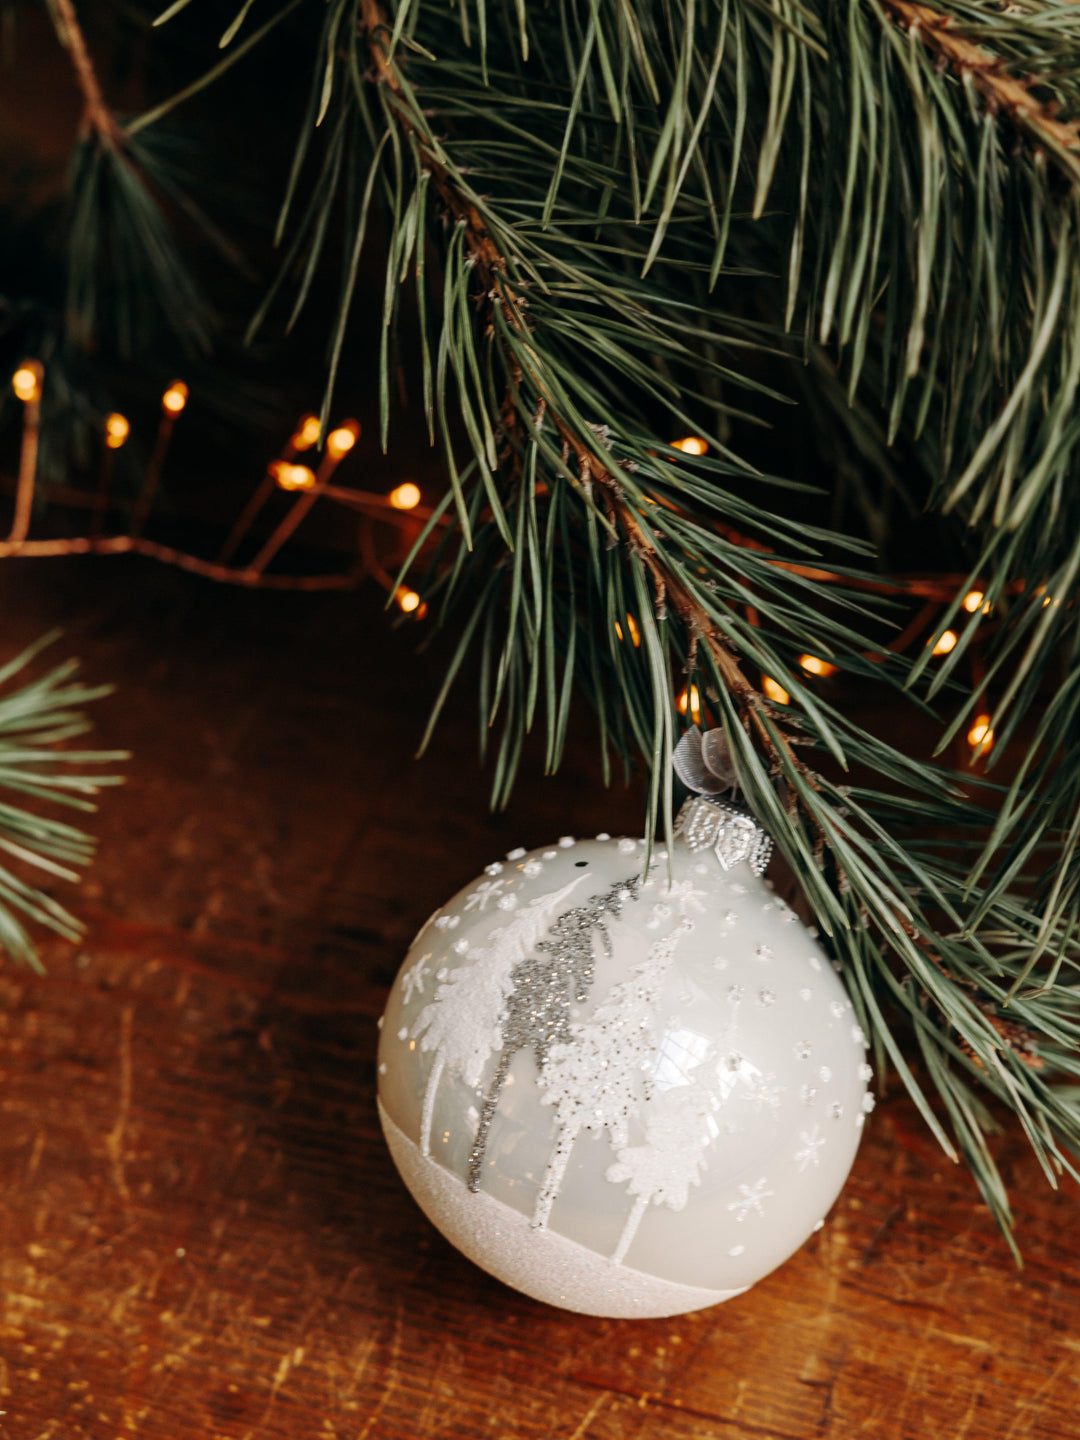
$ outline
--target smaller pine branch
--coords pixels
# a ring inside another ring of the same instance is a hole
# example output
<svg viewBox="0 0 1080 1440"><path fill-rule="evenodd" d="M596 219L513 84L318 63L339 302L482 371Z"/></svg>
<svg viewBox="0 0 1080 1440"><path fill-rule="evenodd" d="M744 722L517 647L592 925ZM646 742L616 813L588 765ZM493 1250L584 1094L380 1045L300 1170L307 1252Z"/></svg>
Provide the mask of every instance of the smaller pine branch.
<svg viewBox="0 0 1080 1440"><path fill-rule="evenodd" d="M86 832L48 813L51 806L93 813L99 792L122 783L120 775L100 773L98 767L115 765L129 758L127 752L75 749L69 743L90 729L82 707L112 692L109 686L87 686L76 680L77 661L64 661L38 678L21 678L42 650L59 637L53 631L0 667L0 949L38 971L42 970L30 925L44 927L74 942L84 933L84 924L44 889L26 877L36 873L74 884L92 859L96 843Z"/></svg>

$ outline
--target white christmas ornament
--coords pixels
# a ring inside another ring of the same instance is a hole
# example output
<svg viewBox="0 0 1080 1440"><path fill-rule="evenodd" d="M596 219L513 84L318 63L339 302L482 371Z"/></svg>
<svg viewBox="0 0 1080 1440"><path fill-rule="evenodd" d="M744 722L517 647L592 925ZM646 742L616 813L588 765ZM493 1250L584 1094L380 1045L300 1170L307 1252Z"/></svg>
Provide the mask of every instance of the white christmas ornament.
<svg viewBox="0 0 1080 1440"><path fill-rule="evenodd" d="M378 1107L392 1156L418 1204L448 1239L488 1272L539 1300L592 1315L654 1317L700 1309L739 1294L788 1257L822 1222L850 1170L866 1112L871 1108L864 1037L842 986L812 936L758 875L769 857L767 837L743 811L712 798L697 797L684 807L673 852L659 848L643 877L644 840L604 837L509 853L426 923L406 957L380 1026Z"/></svg>

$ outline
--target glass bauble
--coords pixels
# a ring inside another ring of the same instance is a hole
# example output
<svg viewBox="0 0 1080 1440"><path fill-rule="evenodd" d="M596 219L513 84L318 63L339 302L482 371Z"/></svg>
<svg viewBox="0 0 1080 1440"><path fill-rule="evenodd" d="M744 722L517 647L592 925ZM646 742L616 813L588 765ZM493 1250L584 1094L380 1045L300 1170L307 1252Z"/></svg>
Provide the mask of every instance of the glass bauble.
<svg viewBox="0 0 1080 1440"><path fill-rule="evenodd" d="M696 832L684 823L670 855L661 845L643 877L644 841L630 838L564 839L533 852L513 851L433 915L417 936L393 987L381 1026L378 1063L380 1115L394 1160L418 1204L449 1240L492 1275L538 1299L587 1314L656 1317L699 1309L739 1294L787 1258L822 1222L851 1168L870 1097L864 1037L843 987L814 937L734 847L690 848Z"/></svg>

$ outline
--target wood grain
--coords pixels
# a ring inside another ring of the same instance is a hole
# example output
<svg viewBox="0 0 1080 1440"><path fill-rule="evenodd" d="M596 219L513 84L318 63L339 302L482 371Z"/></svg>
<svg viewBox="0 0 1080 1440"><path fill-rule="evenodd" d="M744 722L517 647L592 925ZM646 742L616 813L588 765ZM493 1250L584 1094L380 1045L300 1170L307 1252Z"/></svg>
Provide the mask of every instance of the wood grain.
<svg viewBox="0 0 1080 1440"><path fill-rule="evenodd" d="M452 711L431 759L410 761L437 664L389 635L376 597L234 596L134 561L121 572L78 560L58 569L4 566L5 650L59 619L92 677L122 686L100 709L100 739L135 749L129 784L101 812L102 858L81 900L92 930L84 946L48 945L46 978L0 967L0 1434L7 1440L517 1440L804 1440L1051 1439L1080 1435L1080 1280L1076 1193L1053 1195L1018 1139L1000 1145L1016 1199L1027 1269L1018 1273L964 1173L944 1160L905 1098L892 1096L874 1113L851 1179L825 1230L790 1262L734 1303L676 1321L615 1322L566 1316L512 1293L465 1262L426 1223L399 1183L379 1137L374 1107L374 1021L410 935L436 904L512 843L537 844L567 830L636 829L637 794L600 792L586 719L561 777L542 782L535 759L508 816L490 818L477 761L471 694Z"/></svg>

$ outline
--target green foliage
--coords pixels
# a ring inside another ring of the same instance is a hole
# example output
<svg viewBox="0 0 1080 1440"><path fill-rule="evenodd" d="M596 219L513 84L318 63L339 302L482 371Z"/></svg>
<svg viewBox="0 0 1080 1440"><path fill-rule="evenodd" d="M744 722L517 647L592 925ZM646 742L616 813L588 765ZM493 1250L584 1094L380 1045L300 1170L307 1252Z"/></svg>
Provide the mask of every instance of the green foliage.
<svg viewBox="0 0 1080 1440"><path fill-rule="evenodd" d="M744 796L778 841L841 965L880 1062L892 1060L948 1154L963 1153L1003 1227L1012 1215L986 1139L994 1124L986 1091L1017 1116L1050 1178L1077 1171L1080 912L1080 635L1074 601L1080 556L1075 399L1080 370L1080 158L1068 120L1080 114L1080 9L1064 0L994 6L945 0L933 11L892 0L462 0L446 3L328 0L309 107L281 218L297 312L338 216L348 239L329 384L346 335L359 260L378 203L385 265L384 306L362 334L382 347L381 425L387 440L402 294L412 291L419 334L418 386L427 426L446 454L450 484L424 590L429 604L458 635L446 687L472 654L479 658L481 734L492 739L495 803L506 802L527 731L544 727L549 769L559 765L576 687L589 696L598 717L604 775L643 757L651 775L649 823L670 826L676 679L698 687L727 733ZM794 662L807 650L937 716L942 749L973 714L964 671L982 617L955 612L961 639L944 663L880 654L902 611L871 568L896 506L936 517L999 617L985 652L998 750L1020 754L1015 780L970 796L970 779L868 733L807 680ZM759 431L801 393L828 469L784 475ZM666 443L688 429L709 439L709 456L692 460ZM909 1067L897 1035L913 1034L932 1090ZM791 705L769 703L756 688L762 672L782 683ZM1058 663L1063 678L1045 707L1039 690Z"/></svg>
<svg viewBox="0 0 1080 1440"><path fill-rule="evenodd" d="M37 679L15 681L44 647L58 638L54 632L0 667L0 792L0 853L0 948L40 970L34 943L23 921L46 926L70 940L80 939L84 926L47 892L22 878L28 870L73 883L79 879L78 871L92 860L95 842L84 832L35 808L27 809L15 796L90 813L96 809L93 799L103 787L120 784L119 776L104 776L86 769L125 760L126 752L68 749L65 744L91 728L79 708L109 692L110 687L88 687L74 680L78 662L64 661Z"/></svg>
<svg viewBox="0 0 1080 1440"><path fill-rule="evenodd" d="M101 144L95 134L83 138L74 151L69 179L70 239L67 247L66 342L89 352L104 344L109 351L129 360L145 349L152 333L151 320L165 321L188 351L203 351L209 347L212 321L207 303L183 259L170 226L150 185L152 176L159 190L172 188L167 168L158 163L151 148L132 140L122 147Z"/></svg>

